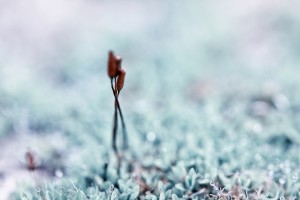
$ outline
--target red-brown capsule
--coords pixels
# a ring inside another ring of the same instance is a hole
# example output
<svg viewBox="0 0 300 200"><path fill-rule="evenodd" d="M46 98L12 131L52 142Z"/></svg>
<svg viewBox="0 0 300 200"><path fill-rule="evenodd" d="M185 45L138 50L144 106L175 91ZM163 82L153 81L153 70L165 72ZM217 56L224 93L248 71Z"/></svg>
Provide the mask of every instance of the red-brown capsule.
<svg viewBox="0 0 300 200"><path fill-rule="evenodd" d="M119 92L121 91L124 85L125 78L126 72L124 69L120 69L118 75L119 73L118 79L117 77L116 87Z"/></svg>
<svg viewBox="0 0 300 200"><path fill-rule="evenodd" d="M120 56L116 56L115 59L116 65L118 72L119 73L121 69L122 59Z"/></svg>
<svg viewBox="0 0 300 200"><path fill-rule="evenodd" d="M111 51L109 51L108 64L108 76L111 78L113 78L117 76L118 72L118 68L116 64L116 58L113 52Z"/></svg>

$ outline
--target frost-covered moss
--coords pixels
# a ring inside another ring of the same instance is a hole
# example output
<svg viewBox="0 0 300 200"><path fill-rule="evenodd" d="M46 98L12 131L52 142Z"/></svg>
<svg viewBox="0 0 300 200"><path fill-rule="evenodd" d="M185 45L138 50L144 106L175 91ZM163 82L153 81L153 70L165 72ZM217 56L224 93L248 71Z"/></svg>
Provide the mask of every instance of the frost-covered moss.
<svg viewBox="0 0 300 200"><path fill-rule="evenodd" d="M83 35L73 45L70 52L59 55L49 63L40 63L45 69L39 71L37 65L27 70L32 71L24 81L15 79L15 73L9 76L1 76L0 101L0 137L12 136L19 137L23 134L33 138L44 138L28 145L36 152L39 161L37 170L29 183L22 183L10 199L159 199L218 199L222 198L261 199L299 199L300 183L300 161L299 108L300 96L297 91L300 87L297 65L299 58L293 54L299 45L295 42L299 34L297 18L299 14L280 13L266 16L267 29L262 30L261 17L254 22L259 28L249 27L272 38L271 43L265 47L272 49L280 45L283 54L262 62L252 50L251 37L245 34L244 21L232 21L217 12L214 4L207 6L195 2L191 5L181 4L173 4L164 17L166 22L162 30L161 24L149 25L149 29L134 33L107 33L102 36ZM127 71L127 78L120 100L128 128L130 150L123 152L123 159L119 177L117 173L117 164L111 146L111 134L114 100L110 90L110 82L106 75L106 53L112 47L124 57L124 67ZM23 172L27 170L24 162L19 167ZM277 25L286 25L286 29L276 29ZM247 19L254 20L250 14ZM281 16L285 16L286 24Z"/></svg>

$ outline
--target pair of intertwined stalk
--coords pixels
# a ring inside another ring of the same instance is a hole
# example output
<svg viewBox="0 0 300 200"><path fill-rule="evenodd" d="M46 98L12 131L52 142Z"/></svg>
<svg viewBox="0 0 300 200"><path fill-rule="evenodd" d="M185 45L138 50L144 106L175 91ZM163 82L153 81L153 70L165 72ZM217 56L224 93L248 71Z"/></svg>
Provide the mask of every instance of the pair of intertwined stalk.
<svg viewBox="0 0 300 200"><path fill-rule="evenodd" d="M121 66L122 62L122 60L120 56L115 56L113 52L109 50L108 65L108 75L111 80L111 88L114 96L115 102L115 107L113 123L112 140L112 146L113 150L118 158L120 159L120 155L117 147L117 143L118 121L118 113L120 116L122 126L123 138L122 149L124 150L128 148L128 146L127 133L124 119L118 98L121 91L124 85L125 78L126 72Z"/></svg>

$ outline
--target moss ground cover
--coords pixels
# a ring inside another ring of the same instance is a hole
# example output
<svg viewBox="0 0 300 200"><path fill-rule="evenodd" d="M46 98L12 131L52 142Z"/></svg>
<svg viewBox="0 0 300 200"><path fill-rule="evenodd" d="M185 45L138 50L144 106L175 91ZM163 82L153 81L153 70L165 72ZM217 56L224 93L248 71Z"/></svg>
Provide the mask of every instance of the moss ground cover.
<svg viewBox="0 0 300 200"><path fill-rule="evenodd" d="M236 11L231 15L221 12L225 5L196 3L190 4L173 4L167 8L160 4L142 4L135 2L141 16L145 8L157 11L158 18L149 17L142 20L146 25L118 29L114 26L90 28L76 36L76 41L59 50L59 54L49 55L40 61L18 66L0 68L0 136L1 140L0 169L0 187L7 188L9 177L18 177L18 187L13 188L8 199L187 199L300 199L300 136L299 115L300 89L298 62L299 14L289 5L284 5L290 12L284 11L275 6L269 7L260 4L249 11ZM121 153L124 157L118 174L118 162L112 149L112 124L114 105L114 97L111 93L110 81L107 77L107 51L112 48L123 56L123 65L127 72L125 85L119 98L126 121L129 147ZM36 166L34 170L29 170L25 152L31 152ZM1 59L1 66L10 64ZM10 164L11 159L17 162Z"/></svg>

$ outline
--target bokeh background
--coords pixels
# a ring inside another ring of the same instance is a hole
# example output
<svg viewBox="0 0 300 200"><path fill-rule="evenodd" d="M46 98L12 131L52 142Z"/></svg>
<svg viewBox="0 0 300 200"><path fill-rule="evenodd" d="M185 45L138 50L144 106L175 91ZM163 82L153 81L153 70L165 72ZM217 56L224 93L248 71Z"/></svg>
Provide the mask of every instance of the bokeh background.
<svg viewBox="0 0 300 200"><path fill-rule="evenodd" d="M269 174L270 162L274 168L288 165L290 171L280 176L282 182L299 174L299 134L300 128L298 124L300 105L299 85L300 15L298 2L274 0L244 2L235 0L219 2L213 1L111 1L76 1L0 0L0 189L1 199L8 199L9 193L19 191L28 184L32 184L32 177L26 168L25 153L29 150L35 152L40 168L38 177L50 181L66 177L77 180L90 175L91 171L113 155L110 148L113 107L113 98L106 72L107 54L110 49L123 57L123 66L127 71L125 86L120 98L129 131L131 151L139 158L145 157L143 162L158 163L163 166L173 159L173 153L183 149L177 158L185 163L200 157L209 162L208 179L212 180L218 170L232 172L239 170L250 169L257 173ZM152 152L159 149L159 156ZM77 169L82 173L74 175Z"/></svg>

